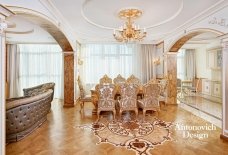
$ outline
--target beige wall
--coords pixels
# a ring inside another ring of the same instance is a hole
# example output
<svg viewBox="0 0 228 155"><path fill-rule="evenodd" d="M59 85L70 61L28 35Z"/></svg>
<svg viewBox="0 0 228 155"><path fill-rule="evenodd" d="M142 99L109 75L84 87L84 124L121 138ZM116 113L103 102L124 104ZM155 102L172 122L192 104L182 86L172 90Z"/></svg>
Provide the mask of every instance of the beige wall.
<svg viewBox="0 0 228 155"><path fill-rule="evenodd" d="M217 80L221 81L221 70L212 70L207 67L207 49L213 48L221 46L221 45L220 41L215 41L210 44L202 46L201 47L196 49L196 74L197 78L204 78L212 80Z"/></svg>

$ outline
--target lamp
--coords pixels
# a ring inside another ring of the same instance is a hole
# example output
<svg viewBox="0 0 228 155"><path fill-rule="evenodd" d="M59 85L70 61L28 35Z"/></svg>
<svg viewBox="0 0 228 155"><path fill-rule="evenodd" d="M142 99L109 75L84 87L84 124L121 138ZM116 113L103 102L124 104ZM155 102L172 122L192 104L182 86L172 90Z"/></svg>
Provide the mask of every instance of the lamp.
<svg viewBox="0 0 228 155"><path fill-rule="evenodd" d="M135 19L141 16L143 12L137 9L124 9L119 12L119 17L124 19L126 20L125 24L118 29L114 29L113 35L116 40L120 42L138 41L139 41L143 40L144 37L146 37L146 30L145 28L143 29L140 28L139 25L135 25L133 21L133 19Z"/></svg>
<svg viewBox="0 0 228 155"><path fill-rule="evenodd" d="M160 65L161 62L160 57L155 59L154 59L153 63L156 65Z"/></svg>
<svg viewBox="0 0 228 155"><path fill-rule="evenodd" d="M79 57L78 59L78 65L83 65L83 59L82 61Z"/></svg>

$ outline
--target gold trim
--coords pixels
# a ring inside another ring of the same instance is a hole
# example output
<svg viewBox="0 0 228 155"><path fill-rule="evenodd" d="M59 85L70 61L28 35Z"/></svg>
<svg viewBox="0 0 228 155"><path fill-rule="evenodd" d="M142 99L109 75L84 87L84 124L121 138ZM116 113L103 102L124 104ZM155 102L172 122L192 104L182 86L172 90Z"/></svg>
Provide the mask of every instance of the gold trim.
<svg viewBox="0 0 228 155"><path fill-rule="evenodd" d="M138 9L124 9L120 11L118 15L119 15L119 17L124 19L133 18L134 19L140 17L142 15L142 11Z"/></svg>

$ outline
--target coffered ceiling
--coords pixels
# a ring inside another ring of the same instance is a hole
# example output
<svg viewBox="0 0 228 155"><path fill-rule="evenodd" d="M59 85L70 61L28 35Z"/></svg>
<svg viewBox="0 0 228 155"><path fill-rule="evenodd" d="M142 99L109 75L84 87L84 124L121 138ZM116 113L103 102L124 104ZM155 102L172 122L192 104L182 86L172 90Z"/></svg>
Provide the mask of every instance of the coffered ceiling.
<svg viewBox="0 0 228 155"><path fill-rule="evenodd" d="M166 36L191 23L203 14L207 13L209 16L211 9L224 2L224 0L196 0L198 1L190 0L64 0L29 0L29 7L26 0L22 0L15 2L15 0L3 0L4 5L13 6L18 5L24 7L28 7L32 8L32 1L34 1L34 8L38 9L38 2L40 7L42 6L42 10L47 9L49 13L45 11L41 13L48 14L52 14L57 18L61 18L70 28L75 37L78 41L82 43L99 42L115 42L112 34L114 29L119 27L124 24L124 20L123 20L118 17L118 13L121 9L126 8L135 8L140 9L143 13L140 18L135 20L135 23L141 27L147 29L147 36L142 43L153 43L163 39Z"/></svg>

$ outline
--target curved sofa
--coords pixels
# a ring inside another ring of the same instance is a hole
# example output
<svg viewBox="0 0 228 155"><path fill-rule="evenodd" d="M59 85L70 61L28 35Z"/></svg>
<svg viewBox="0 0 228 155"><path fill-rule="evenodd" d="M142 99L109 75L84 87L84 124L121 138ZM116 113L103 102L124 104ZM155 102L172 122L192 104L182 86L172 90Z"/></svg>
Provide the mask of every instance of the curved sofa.
<svg viewBox="0 0 228 155"><path fill-rule="evenodd" d="M54 93L54 89L55 83L51 82L50 83L46 83L36 86L28 88L24 88L23 90L24 94L24 96L33 96L38 94L39 93L44 92L49 89L52 89L53 91L52 99L53 99Z"/></svg>
<svg viewBox="0 0 228 155"><path fill-rule="evenodd" d="M22 139L32 132L32 131L38 127L46 120L47 120L47 114L49 113L53 96L53 91L52 89L49 89L41 91L40 92L33 96L28 96L16 98L8 99L6 102L6 143L18 141Z"/></svg>

